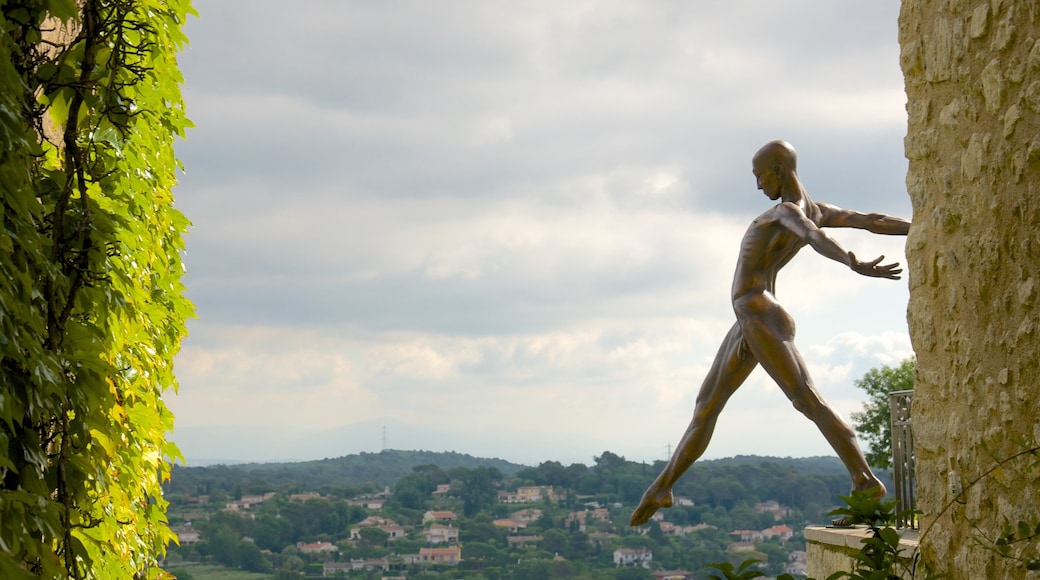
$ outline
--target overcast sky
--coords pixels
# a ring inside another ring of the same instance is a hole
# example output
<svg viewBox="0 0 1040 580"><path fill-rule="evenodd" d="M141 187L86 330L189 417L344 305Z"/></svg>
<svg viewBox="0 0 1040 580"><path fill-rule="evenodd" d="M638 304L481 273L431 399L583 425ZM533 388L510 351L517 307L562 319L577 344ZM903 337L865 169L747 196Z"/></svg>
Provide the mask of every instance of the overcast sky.
<svg viewBox="0 0 1040 580"><path fill-rule="evenodd" d="M181 391L168 399L177 419L173 437L191 465L216 460L305 460L392 448L453 451L535 465L545 460L591 464L605 449L639 462L666 458L687 425L701 380L734 317L728 295L738 244L750 220L773 204L756 188L749 159L763 143L780 137L798 148L800 175L814 200L911 218L904 182L905 99L896 43L899 0L733 1L345 1L195 0L200 16L186 26L191 44L180 56L188 113L196 125L176 149L186 169L174 194L189 219L186 286L198 313L175 364ZM912 355L906 328L907 282L865 278L807 248L780 276L777 295L798 321L798 344L823 395L845 416L861 407L865 395L852 384L873 366L894 365ZM760 369L727 405L706 458L753 454L797 457L834 454L815 427L796 411ZM881 255L904 263L903 238L829 229L838 241L864 259Z"/></svg>

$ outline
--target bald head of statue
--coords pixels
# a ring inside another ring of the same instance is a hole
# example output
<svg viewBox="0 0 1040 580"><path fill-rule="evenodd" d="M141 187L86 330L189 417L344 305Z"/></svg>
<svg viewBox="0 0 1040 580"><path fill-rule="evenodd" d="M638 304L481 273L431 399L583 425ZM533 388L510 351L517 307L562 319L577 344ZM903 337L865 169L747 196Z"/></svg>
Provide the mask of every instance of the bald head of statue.
<svg viewBox="0 0 1040 580"><path fill-rule="evenodd" d="M798 185L797 170L797 155L795 149L788 142L780 140L774 140L761 147L753 158L753 172L756 178L757 186L771 199L775 200L780 198L784 190L792 186Z"/></svg>
<svg viewBox="0 0 1040 580"><path fill-rule="evenodd" d="M758 150L753 158L753 166L758 167L768 167L779 166L786 170L792 171L796 171L797 161L797 153L791 144L782 140L774 140L764 145Z"/></svg>

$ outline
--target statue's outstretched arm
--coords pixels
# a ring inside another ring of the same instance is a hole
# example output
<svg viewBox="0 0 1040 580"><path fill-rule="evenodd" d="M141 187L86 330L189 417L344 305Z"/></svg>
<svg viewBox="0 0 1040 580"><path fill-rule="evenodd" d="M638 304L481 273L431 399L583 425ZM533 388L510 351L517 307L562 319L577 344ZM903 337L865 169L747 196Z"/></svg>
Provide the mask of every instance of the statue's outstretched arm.
<svg viewBox="0 0 1040 580"><path fill-rule="evenodd" d="M880 213L862 213L857 211L845 209L825 203L816 203L822 214L820 222L820 227L839 227L863 229L877 234L896 235L907 235L911 223L904 219Z"/></svg>
<svg viewBox="0 0 1040 580"><path fill-rule="evenodd" d="M779 214L779 221L788 229L800 237L819 254L846 265L859 274L872 277L878 277L892 279L899 279L902 271L898 262L882 264L883 256L871 261L864 262L857 259L853 252L845 250L838 242L829 236L805 215L800 208L793 204L785 203L777 206L776 210ZM879 233L898 233L896 232L875 232Z"/></svg>

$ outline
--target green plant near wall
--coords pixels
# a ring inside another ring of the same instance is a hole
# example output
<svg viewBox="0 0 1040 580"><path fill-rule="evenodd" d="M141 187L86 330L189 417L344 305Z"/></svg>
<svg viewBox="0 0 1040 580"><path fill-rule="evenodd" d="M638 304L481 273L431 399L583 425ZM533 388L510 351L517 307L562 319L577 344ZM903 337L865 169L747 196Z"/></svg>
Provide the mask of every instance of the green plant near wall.
<svg viewBox="0 0 1040 580"><path fill-rule="evenodd" d="M176 387L172 364L193 308L183 295L181 253L188 220L173 207L172 191L178 166L172 144L187 129L175 53L187 42L180 29L191 10L189 0L0 0L0 329L0 578L122 578L162 576L156 562L173 536L166 523L161 485L179 451L165 439L173 424L162 394Z"/></svg>
<svg viewBox="0 0 1040 580"><path fill-rule="evenodd" d="M766 575L761 571L754 567L760 561L753 559L749 559L742 562L738 567L728 562L707 564L707 567L714 568L717 572L709 573L708 578L714 580L751 580L755 578L763 577ZM779 579L792 578L788 575L784 574Z"/></svg>
<svg viewBox="0 0 1040 580"><path fill-rule="evenodd" d="M899 580L903 578L916 578L915 555L906 553L900 546L901 535L893 526L896 519L909 519L907 514L897 514L894 509L896 503L894 499L884 500L869 492L853 491L850 496L838 496L846 503L846 507L834 510L831 515L841 516L850 525L865 525L870 533L870 537L864 538L862 547L853 554L854 564L852 570L839 572L830 575L827 580L839 580L843 578L854 580ZM926 580L934 580L945 576L941 575L925 575ZM903 561L910 561L909 566Z"/></svg>
<svg viewBox="0 0 1040 580"><path fill-rule="evenodd" d="M900 551L900 534L892 526L900 514L894 512L895 501L879 499L868 492L855 491L849 496L839 496L847 506L833 511L830 515L841 516L847 525L865 525L872 535L863 541L862 548L853 554L854 564L852 570L833 573L826 580L899 580L907 578L921 578L935 580L948 577L946 573L930 574L919 569L920 555L917 551L907 554ZM1009 568L1016 568L1024 574L1040 570L1040 516L1034 515L1030 519L1004 522L1000 533L995 537L988 536L971 520L957 521L956 508L965 504L968 491L1002 468L1014 462L1030 461L1023 473L1032 478L1040 468L1040 444L1033 437L1016 442L1018 451L1005 455L990 450L990 446L983 444L993 461L992 465L969 482L939 512L930 526L921 532L919 541L923 541L937 527L935 522L947 515L956 521L955 525L967 525L972 528L974 544L977 548L994 552L1007 562ZM725 563L707 565L719 571L708 576L720 580L747 580L765 575L754 567L757 561L748 559L738 567ZM792 575L782 574L776 580L795 580Z"/></svg>
<svg viewBox="0 0 1040 580"><path fill-rule="evenodd" d="M901 562L910 556L900 550L900 533L892 527L897 515L894 510L895 501L881 499L867 491L853 491L850 496L839 496L847 506L834 510L829 515L842 517L846 525L863 525L869 530L870 536L864 539L862 547L852 554L854 562L852 569L831 574L826 580L840 580L846 578L852 580L897 580L914 577L914 570ZM756 561L745 561L737 570L727 563L709 565L721 571L723 576L708 576L722 580L747 580L765 575L753 567ZM795 580L790 574L781 574L777 580ZM928 576L928 580L934 580L943 576Z"/></svg>

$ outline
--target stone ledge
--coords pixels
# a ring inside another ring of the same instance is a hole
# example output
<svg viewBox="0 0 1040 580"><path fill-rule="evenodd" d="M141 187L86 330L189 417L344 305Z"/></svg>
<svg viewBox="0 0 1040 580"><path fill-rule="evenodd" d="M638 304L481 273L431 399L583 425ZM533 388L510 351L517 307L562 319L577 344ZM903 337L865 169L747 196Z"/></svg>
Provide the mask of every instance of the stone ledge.
<svg viewBox="0 0 1040 580"><path fill-rule="evenodd" d="M803 531L806 541L807 563L807 576L814 578L826 578L835 572L851 570L854 564L853 554L862 547L864 539L870 537L869 527L863 526L844 528L809 526ZM900 548L905 569L911 570L913 556L918 549L917 530L901 530L902 538L900 542Z"/></svg>

